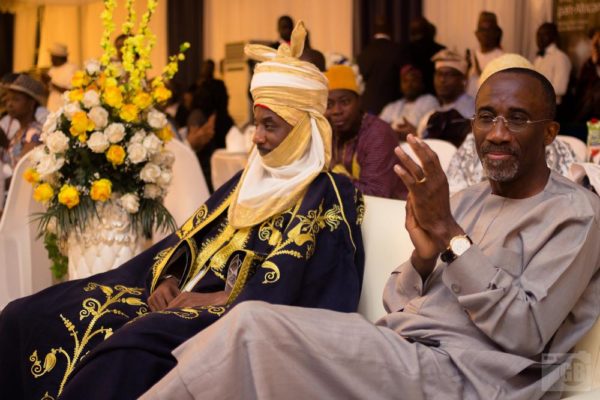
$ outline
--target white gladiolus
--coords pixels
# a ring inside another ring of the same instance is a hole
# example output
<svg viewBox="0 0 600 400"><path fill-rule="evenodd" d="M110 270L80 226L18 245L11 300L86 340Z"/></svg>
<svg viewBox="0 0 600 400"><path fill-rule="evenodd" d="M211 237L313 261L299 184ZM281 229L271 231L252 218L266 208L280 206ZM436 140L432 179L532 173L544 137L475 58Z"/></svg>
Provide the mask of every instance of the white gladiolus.
<svg viewBox="0 0 600 400"><path fill-rule="evenodd" d="M95 153L102 153L108 149L110 144L106 136L103 132L93 132L89 138L86 143L89 148Z"/></svg>
<svg viewBox="0 0 600 400"><path fill-rule="evenodd" d="M88 117L94 122L96 129L103 129L107 125L108 121L108 117L109 115L107 110L100 106L96 106L91 109L88 114Z"/></svg>
<svg viewBox="0 0 600 400"><path fill-rule="evenodd" d="M143 141L143 145L150 154L154 154L160 151L162 145L162 141L154 134L150 134L146 136L146 137Z"/></svg>
<svg viewBox="0 0 600 400"><path fill-rule="evenodd" d="M100 105L100 96L98 92L94 90L89 90L84 93L84 95L82 101L83 105L87 108L90 109L96 106Z"/></svg>
<svg viewBox="0 0 600 400"><path fill-rule="evenodd" d="M148 114L147 119L150 126L155 129L162 129L167 123L168 122L165 114L163 113L153 109Z"/></svg>
<svg viewBox="0 0 600 400"><path fill-rule="evenodd" d="M155 183L160 176L161 174L161 170L159 166L155 164L149 162L144 166L140 172L140 177L144 182L151 183Z"/></svg>
<svg viewBox="0 0 600 400"><path fill-rule="evenodd" d="M125 135L125 127L123 124L119 123L111 123L105 130L104 132L108 139L111 143L117 143L121 141L124 137Z"/></svg>
<svg viewBox="0 0 600 400"><path fill-rule="evenodd" d="M159 198L162 194L162 190L158 185L154 184L146 184L144 187L144 195L142 195L146 198L153 199Z"/></svg>
<svg viewBox="0 0 600 400"><path fill-rule="evenodd" d="M128 146L127 151L127 157L133 164L137 164L141 162L146 160L147 156L147 152L145 148L142 144L138 143L133 143Z"/></svg>
<svg viewBox="0 0 600 400"><path fill-rule="evenodd" d="M41 178L44 179L44 177L48 176L58 171L64 165L65 159L62 157L57 157L53 154L45 154L40 160L36 167L37 172L39 173Z"/></svg>
<svg viewBox="0 0 600 400"><path fill-rule="evenodd" d="M94 75L100 72L100 69L101 65L99 61L94 59L90 59L92 60L88 60L85 64L85 68L86 72L90 75Z"/></svg>
<svg viewBox="0 0 600 400"><path fill-rule="evenodd" d="M82 110L77 102L70 102L64 106L64 113L67 118L67 119L71 120L74 114Z"/></svg>
<svg viewBox="0 0 600 400"><path fill-rule="evenodd" d="M126 211L131 214L137 213L139 209L139 199L137 195L132 193L130 193L123 195L119 200L119 202L122 208Z"/></svg>
<svg viewBox="0 0 600 400"><path fill-rule="evenodd" d="M44 142L52 154L53 153L63 153L68 149L69 145L69 139L66 135L59 131L55 131L47 134L44 138Z"/></svg>

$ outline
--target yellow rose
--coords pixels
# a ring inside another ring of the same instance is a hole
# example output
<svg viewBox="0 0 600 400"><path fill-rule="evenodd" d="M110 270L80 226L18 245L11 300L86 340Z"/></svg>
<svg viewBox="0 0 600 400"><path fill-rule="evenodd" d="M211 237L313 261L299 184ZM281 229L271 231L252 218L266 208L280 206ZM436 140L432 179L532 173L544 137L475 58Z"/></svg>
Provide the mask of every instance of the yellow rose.
<svg viewBox="0 0 600 400"><path fill-rule="evenodd" d="M82 100L84 96L84 92L83 89L79 88L80 89L74 89L70 91L69 92L69 100L73 102Z"/></svg>
<svg viewBox="0 0 600 400"><path fill-rule="evenodd" d="M133 103L142 110L148 108L152 103L152 98L148 93L144 92L138 92L134 98Z"/></svg>
<svg viewBox="0 0 600 400"><path fill-rule="evenodd" d="M137 120L139 111L137 106L133 104L126 104L122 106L120 110L119 115L124 121L128 122L132 122Z"/></svg>
<svg viewBox="0 0 600 400"><path fill-rule="evenodd" d="M106 153L106 156L107 160L113 164L113 166L121 165L124 161L125 159L126 153L123 147L122 146L113 144L109 148Z"/></svg>
<svg viewBox="0 0 600 400"><path fill-rule="evenodd" d="M105 202L110 198L112 190L112 183L110 180L102 178L104 179L95 180L92 184L90 192L90 196L92 200Z"/></svg>
<svg viewBox="0 0 600 400"><path fill-rule="evenodd" d="M74 114L72 118L71 123L70 133L74 136L78 136L88 131L92 131L95 127L95 125L93 121L87 117L87 113L84 111L79 111Z"/></svg>
<svg viewBox="0 0 600 400"><path fill-rule="evenodd" d="M106 74L103 72L101 72L96 80L97 85L101 88L102 88L105 86L106 80Z"/></svg>
<svg viewBox="0 0 600 400"><path fill-rule="evenodd" d="M66 205L70 209L75 206L79 204L79 193L75 187L71 185L66 184L62 186L58 195L58 199L59 203Z"/></svg>
<svg viewBox="0 0 600 400"><path fill-rule="evenodd" d="M47 183L43 183L41 184L36 186L33 192L33 197L35 201L42 203L44 203L50 200L51 200L54 195L54 191L52 187L52 186Z"/></svg>
<svg viewBox="0 0 600 400"><path fill-rule="evenodd" d="M107 86L104 91L102 97L105 103L112 107L121 107L123 99L122 93L120 88L116 86Z"/></svg>
<svg viewBox="0 0 600 400"><path fill-rule="evenodd" d="M39 182L40 177L38 172L33 168L28 168L23 174L23 178L28 182L32 184L35 183Z"/></svg>
<svg viewBox="0 0 600 400"><path fill-rule="evenodd" d="M88 138L88 135L86 133L82 133L78 135L78 140L82 143L86 143Z"/></svg>
<svg viewBox="0 0 600 400"><path fill-rule="evenodd" d="M173 137L173 133L169 125L167 125L160 130L156 132L157 137L161 139L163 142L167 142L171 140Z"/></svg>
<svg viewBox="0 0 600 400"><path fill-rule="evenodd" d="M164 86L160 85L155 88L153 92L153 96L156 101L160 103L161 102L163 102L167 100L171 97L172 93L171 91Z"/></svg>
<svg viewBox="0 0 600 400"><path fill-rule="evenodd" d="M87 84L88 80L88 78L84 72L82 71L77 71L73 76L71 83L73 88L79 88Z"/></svg>

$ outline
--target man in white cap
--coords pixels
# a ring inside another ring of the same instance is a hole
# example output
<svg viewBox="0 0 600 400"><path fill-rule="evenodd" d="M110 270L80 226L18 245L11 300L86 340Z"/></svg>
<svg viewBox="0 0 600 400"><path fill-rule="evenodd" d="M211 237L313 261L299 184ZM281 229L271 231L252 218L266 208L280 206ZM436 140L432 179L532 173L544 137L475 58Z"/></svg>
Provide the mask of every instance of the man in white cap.
<svg viewBox="0 0 600 400"><path fill-rule="evenodd" d="M434 86L437 98L439 102L439 106L422 117L416 129L417 135L421 137L433 137L450 141L458 147L464 138L464 135L458 135L457 139L452 138L453 135L446 132L437 132L436 118L432 119L432 116L437 115L437 120L441 119L458 120L466 123L467 119L473 115L474 111L474 99L465 92L466 84L467 62L463 57L453 51L444 49L434 55L432 58L435 64L434 81ZM452 128L452 123L447 125ZM437 134L432 133L435 129ZM412 132L416 132L413 128Z"/></svg>
<svg viewBox="0 0 600 400"><path fill-rule="evenodd" d="M300 23L294 31L290 45L283 43L277 51L265 46L249 46L246 54L259 60L251 83L256 131L247 167L215 192L178 231L117 269L85 279L57 285L35 295L9 303L0 315L0 387L5 398L39 398L52 396L64 399L133 399L139 396L176 364L170 352L180 343L216 321L238 303L254 300L350 312L356 310L361 287L364 256L360 227L364 207L361 196L347 178L327 172L331 155L331 129L324 115L327 103L327 80L313 64L298 59L304 42L304 27ZM38 369L35 357L30 357L34 351L46 360L46 369Z"/></svg>
<svg viewBox="0 0 600 400"><path fill-rule="evenodd" d="M475 139L473 133L469 133L452 158L450 163L446 172L448 179L450 190L452 194L462 190L469 186L479 183L487 179L485 172L477 153ZM566 177L570 176L569 175L570 166L577 160L576 156L570 146L566 143L560 140L555 140L546 147L546 161L549 168L554 171ZM483 71L478 86L490 76L490 72L509 66L530 69L535 69L533 65L525 58L517 54L507 53L491 61Z"/></svg>
<svg viewBox="0 0 600 400"><path fill-rule="evenodd" d="M49 50L52 66L48 71L49 83L48 82L49 92L47 107L50 112L56 112L64 103L62 96L64 92L71 89L71 80L77 69L76 66L68 62L68 49L66 45L59 43L55 43Z"/></svg>
<svg viewBox="0 0 600 400"><path fill-rule="evenodd" d="M555 139L559 126L553 119L556 105L554 91L548 79L531 69L509 68L492 73L479 89L473 126L478 152L490 179L449 198L446 177L434 152L421 139L409 134L407 141L423 164L422 168L398 147L399 164L394 167L410 191L407 203L406 226L414 246L412 257L393 272L383 295L388 314L373 325L359 315L259 303L243 303L228 315L175 350L178 365L141 399L327 399L534 399L560 398L561 376L568 368L571 349L586 333L600 315L600 246L600 200L596 195L553 172L546 165L544 148Z"/></svg>

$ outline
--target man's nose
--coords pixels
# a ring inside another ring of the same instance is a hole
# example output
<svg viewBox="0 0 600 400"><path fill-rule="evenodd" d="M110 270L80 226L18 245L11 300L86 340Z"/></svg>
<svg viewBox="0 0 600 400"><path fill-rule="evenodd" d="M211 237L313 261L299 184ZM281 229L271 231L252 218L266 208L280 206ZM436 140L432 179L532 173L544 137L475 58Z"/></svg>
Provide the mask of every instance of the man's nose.
<svg viewBox="0 0 600 400"><path fill-rule="evenodd" d="M266 134L265 136L264 130L259 127L257 127L252 137L252 140L254 144L260 144L264 143L266 139Z"/></svg>
<svg viewBox="0 0 600 400"><path fill-rule="evenodd" d="M512 133L508 129L506 125L506 121L502 118L498 118L490 131L488 132L487 137L488 140L496 143L509 141L512 137Z"/></svg>

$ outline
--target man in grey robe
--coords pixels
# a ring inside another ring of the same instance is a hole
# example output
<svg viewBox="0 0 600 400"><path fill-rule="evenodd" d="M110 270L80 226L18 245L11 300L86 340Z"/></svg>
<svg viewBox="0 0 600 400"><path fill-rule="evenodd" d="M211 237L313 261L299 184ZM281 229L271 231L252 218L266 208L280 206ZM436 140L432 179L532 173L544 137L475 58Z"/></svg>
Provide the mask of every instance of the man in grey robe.
<svg viewBox="0 0 600 400"><path fill-rule="evenodd" d="M554 139L560 126L554 121L555 97L551 84L538 72L522 68L510 68L494 73L485 82L478 93L473 127L477 149L489 180L468 188L449 200L447 181L435 154L421 140L409 134L408 142L423 164L422 168L397 148L399 163L395 169L410 191L407 206L406 226L415 248L412 258L394 271L384 292L384 303L389 313L374 325L358 315L247 302L173 352L179 364L142 398L147 399L306 399L560 399L561 373L570 359L569 352L595 322L600 311L600 258L599 233L600 199L548 168L543 151Z"/></svg>

